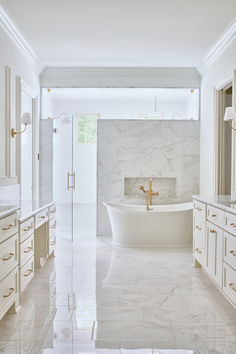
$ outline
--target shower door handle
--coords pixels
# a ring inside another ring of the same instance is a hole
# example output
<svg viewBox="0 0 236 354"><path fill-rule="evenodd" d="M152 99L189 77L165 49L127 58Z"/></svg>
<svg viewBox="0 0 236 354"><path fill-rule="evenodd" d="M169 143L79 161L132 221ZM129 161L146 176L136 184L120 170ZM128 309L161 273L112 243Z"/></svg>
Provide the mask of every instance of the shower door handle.
<svg viewBox="0 0 236 354"><path fill-rule="evenodd" d="M74 191L75 189L75 172L72 173L68 172L67 173L67 190L73 189ZM73 177L73 185L70 185L70 177Z"/></svg>

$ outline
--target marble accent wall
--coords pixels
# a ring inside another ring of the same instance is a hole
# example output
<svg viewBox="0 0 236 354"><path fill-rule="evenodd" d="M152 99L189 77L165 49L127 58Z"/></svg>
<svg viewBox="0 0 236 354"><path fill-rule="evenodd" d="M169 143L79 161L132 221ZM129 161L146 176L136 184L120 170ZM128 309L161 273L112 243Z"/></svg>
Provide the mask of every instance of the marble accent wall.
<svg viewBox="0 0 236 354"><path fill-rule="evenodd" d="M111 231L110 224L107 213L103 205L103 201L117 201L141 203L145 203L144 197L137 190L137 196L133 191L132 186L132 181L129 181L131 193L126 191L130 189L127 184L127 178L134 179L138 177L147 178L152 177L155 181L153 190L156 188L160 196L154 197L153 202L157 204L178 203L187 201L191 201L192 195L199 193L200 155L200 121L161 121L151 120L147 121L143 120L98 120L97 163L97 235L110 235ZM159 183L157 178L161 178ZM169 190L170 195L166 192Z"/></svg>

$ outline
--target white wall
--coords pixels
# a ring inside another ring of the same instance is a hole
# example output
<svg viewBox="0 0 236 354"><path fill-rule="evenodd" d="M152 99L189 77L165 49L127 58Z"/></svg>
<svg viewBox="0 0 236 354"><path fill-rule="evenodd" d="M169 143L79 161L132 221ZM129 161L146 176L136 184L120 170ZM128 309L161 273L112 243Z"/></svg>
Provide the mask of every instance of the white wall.
<svg viewBox="0 0 236 354"><path fill-rule="evenodd" d="M6 145L6 136L5 132L6 128L5 113L5 67L8 66L11 68L11 127L16 127L16 76L20 77L33 91L39 93L39 81L38 74L36 66L25 57L23 53L13 42L2 28L0 28L0 99L0 178L3 178L6 174L5 167ZM38 118L37 116L36 127L37 131L39 131L38 124ZM36 145L38 149L38 138L36 135ZM36 173L38 173L38 167L36 164ZM16 150L16 145L12 147ZM35 154L39 153L35 150Z"/></svg>
<svg viewBox="0 0 236 354"><path fill-rule="evenodd" d="M233 79L233 72L236 67L236 38L227 48L221 56L217 58L215 62L210 66L202 76L201 97L201 144L200 157L201 155L200 164L200 189L201 193L210 194L214 194L214 131L215 109L215 87L223 86L226 83L231 79Z"/></svg>

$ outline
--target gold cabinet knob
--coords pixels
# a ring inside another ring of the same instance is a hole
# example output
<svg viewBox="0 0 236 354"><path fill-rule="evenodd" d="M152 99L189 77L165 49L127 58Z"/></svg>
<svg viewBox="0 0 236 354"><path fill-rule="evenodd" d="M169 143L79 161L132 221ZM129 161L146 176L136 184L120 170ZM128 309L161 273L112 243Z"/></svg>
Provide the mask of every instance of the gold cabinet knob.
<svg viewBox="0 0 236 354"><path fill-rule="evenodd" d="M232 250L230 250L229 253L234 256L236 256L236 251Z"/></svg>
<svg viewBox="0 0 236 354"><path fill-rule="evenodd" d="M30 269L28 269L28 273L24 274L25 277L28 277L33 271Z"/></svg>
<svg viewBox="0 0 236 354"><path fill-rule="evenodd" d="M28 252L32 251L32 247L27 247L24 251L24 253L30 253Z"/></svg>
<svg viewBox="0 0 236 354"><path fill-rule="evenodd" d="M235 288L233 283L229 283L229 287L234 291L236 291L236 288Z"/></svg>
<svg viewBox="0 0 236 354"><path fill-rule="evenodd" d="M216 234L216 231L214 229L210 229L210 233L215 234Z"/></svg>
<svg viewBox="0 0 236 354"><path fill-rule="evenodd" d="M10 288L9 291L10 292L6 295L3 295L4 298L6 298L10 296L14 291L14 288Z"/></svg>
<svg viewBox="0 0 236 354"><path fill-rule="evenodd" d="M9 253L9 255L8 256L3 258L3 261L7 261L13 257L14 255L14 253Z"/></svg>
<svg viewBox="0 0 236 354"><path fill-rule="evenodd" d="M7 231L13 228L13 224L9 224L9 225L3 227L2 229L3 231Z"/></svg>

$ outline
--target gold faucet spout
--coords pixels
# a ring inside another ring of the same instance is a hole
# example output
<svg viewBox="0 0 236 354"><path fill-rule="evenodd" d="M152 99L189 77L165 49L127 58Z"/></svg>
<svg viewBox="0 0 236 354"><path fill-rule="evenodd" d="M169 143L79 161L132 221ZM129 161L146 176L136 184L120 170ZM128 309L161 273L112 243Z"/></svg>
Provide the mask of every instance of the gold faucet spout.
<svg viewBox="0 0 236 354"><path fill-rule="evenodd" d="M152 196L156 196L160 194L157 192L153 192L152 189L152 180L150 177L149 182L149 190L145 190L144 186L142 185L139 186L139 189L143 191L145 195L147 210L148 211L150 210L149 206L152 205Z"/></svg>

